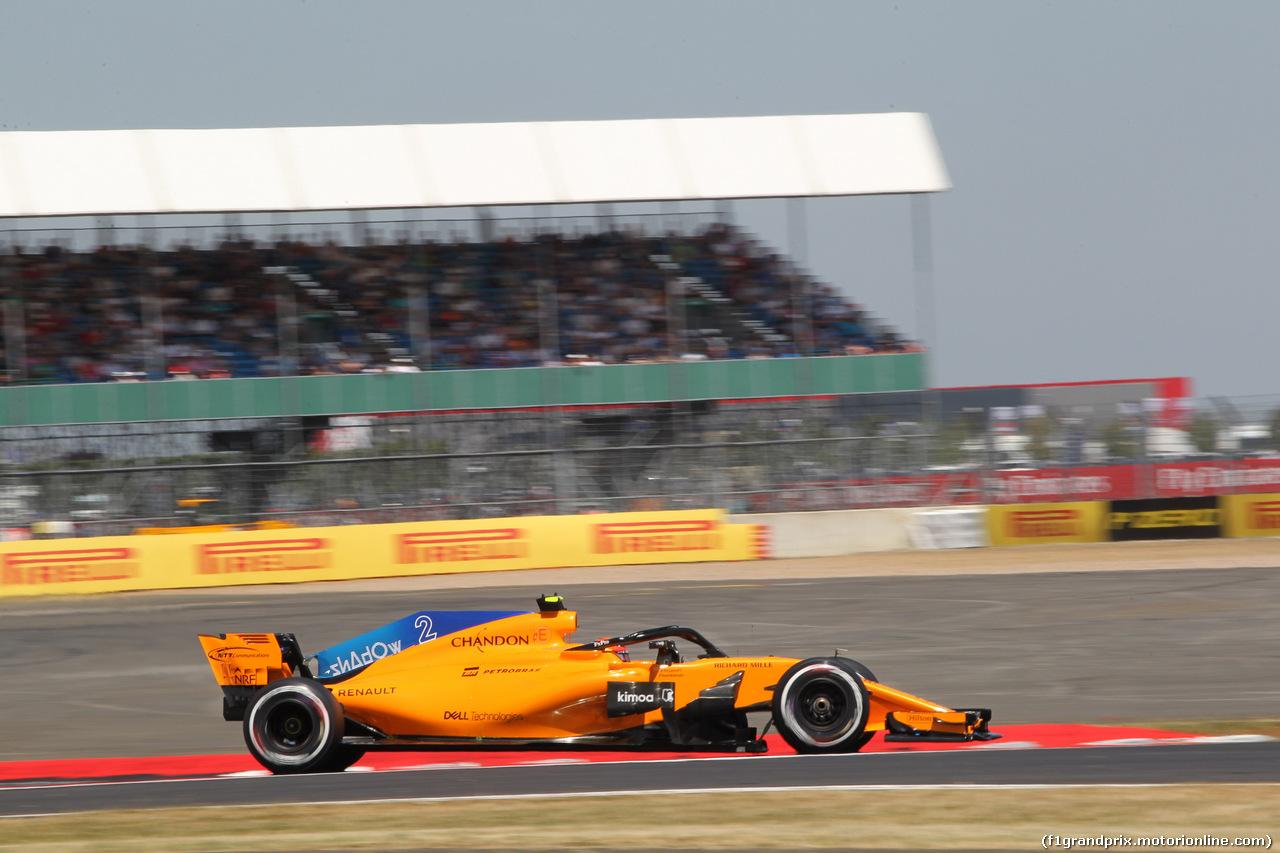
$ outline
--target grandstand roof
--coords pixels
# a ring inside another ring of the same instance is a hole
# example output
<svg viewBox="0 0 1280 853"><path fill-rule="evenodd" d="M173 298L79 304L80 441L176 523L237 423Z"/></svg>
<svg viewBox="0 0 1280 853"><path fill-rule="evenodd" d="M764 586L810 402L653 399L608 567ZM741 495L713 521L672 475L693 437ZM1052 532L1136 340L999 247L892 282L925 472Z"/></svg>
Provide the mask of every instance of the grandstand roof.
<svg viewBox="0 0 1280 853"><path fill-rule="evenodd" d="M865 114L517 123L184 130L26 131L0 133L0 217L369 209L745 198L836 196L934 192L951 187L928 117L920 113Z"/></svg>

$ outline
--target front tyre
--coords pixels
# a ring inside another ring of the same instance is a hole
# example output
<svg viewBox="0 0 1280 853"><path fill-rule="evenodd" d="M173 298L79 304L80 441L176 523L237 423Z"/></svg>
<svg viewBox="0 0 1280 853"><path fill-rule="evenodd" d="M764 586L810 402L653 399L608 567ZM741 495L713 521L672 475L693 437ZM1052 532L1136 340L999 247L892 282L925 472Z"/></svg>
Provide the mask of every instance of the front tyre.
<svg viewBox="0 0 1280 853"><path fill-rule="evenodd" d="M797 663L785 673L774 692L773 718L784 740L799 753L856 752L869 740L865 732L869 711L869 694L862 682L861 674L837 658L812 658Z"/></svg>
<svg viewBox="0 0 1280 853"><path fill-rule="evenodd" d="M274 681L254 695L246 710L243 727L245 741L251 754L266 768L277 774L320 772L336 768L340 761L344 716L340 705L331 692L317 682L300 678L288 678Z"/></svg>

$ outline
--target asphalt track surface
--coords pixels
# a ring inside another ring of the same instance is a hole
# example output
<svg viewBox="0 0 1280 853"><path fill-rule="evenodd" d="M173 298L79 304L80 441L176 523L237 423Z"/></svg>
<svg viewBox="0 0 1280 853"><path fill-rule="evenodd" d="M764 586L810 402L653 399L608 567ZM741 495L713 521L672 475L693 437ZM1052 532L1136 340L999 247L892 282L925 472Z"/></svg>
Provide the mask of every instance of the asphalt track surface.
<svg viewBox="0 0 1280 853"><path fill-rule="evenodd" d="M54 787L0 788L0 816L64 813L97 810L220 805L313 804L341 802L618 793L796 788L964 785L1159 785L1175 783L1229 783L1280 782L1280 742L1240 744L952 752L875 753L834 756L725 757L678 761L417 770L169 781L95 783Z"/></svg>
<svg viewBox="0 0 1280 853"><path fill-rule="evenodd" d="M0 601L0 708L9 734L0 745L0 761L243 752L239 726L221 721L219 693L193 635L240 630L295 632L306 650L319 650L419 609L531 609L538 593L558 591L580 615L581 640L670 623L696 627L731 654L815 655L843 649L872 668L883 682L955 707L992 706L996 722L1109 724L1225 718L1280 718L1280 570L1271 566L1132 570L1146 552L1134 550L1125 571L984 572L979 554L972 574L805 577L805 568L830 573L830 563L773 565L783 577L760 577L760 565L712 572L701 566L486 576L475 589L444 579ZM417 770L356 774L0 789L0 814L45 813L94 808L273 801L298 802L387 798L814 785L962 784L1088 784L1280 781L1280 743L804 757L733 757L695 762Z"/></svg>

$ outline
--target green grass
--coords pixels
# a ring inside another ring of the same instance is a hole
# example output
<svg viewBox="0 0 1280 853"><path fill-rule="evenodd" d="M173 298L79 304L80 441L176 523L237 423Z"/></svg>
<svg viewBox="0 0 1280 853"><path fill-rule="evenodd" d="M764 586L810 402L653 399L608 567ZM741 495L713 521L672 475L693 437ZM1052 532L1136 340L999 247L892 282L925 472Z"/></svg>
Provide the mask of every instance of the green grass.
<svg viewBox="0 0 1280 853"><path fill-rule="evenodd" d="M1239 734L1256 734L1280 738L1280 720L1270 719L1257 719L1253 720L1212 720L1142 722L1125 725L1212 736Z"/></svg>

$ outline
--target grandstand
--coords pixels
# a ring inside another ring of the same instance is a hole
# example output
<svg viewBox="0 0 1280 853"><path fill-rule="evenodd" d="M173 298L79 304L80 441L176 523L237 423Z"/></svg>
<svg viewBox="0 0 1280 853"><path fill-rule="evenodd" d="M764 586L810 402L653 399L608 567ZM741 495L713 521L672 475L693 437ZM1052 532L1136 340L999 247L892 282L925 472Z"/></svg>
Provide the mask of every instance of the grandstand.
<svg viewBox="0 0 1280 853"><path fill-rule="evenodd" d="M606 214L614 204L743 198L936 192L950 186L925 117L911 114L468 126L6 134L0 152L0 212L14 246L0 267L5 309L3 447L9 483L47 518L84 505L81 532L111 532L114 521L161 514L183 494L218 489L231 520L283 513L304 524L369 507L397 506L396 518L487 515L518 497L520 511L563 512L655 505L728 505L729 493L796 478L789 461L774 472L719 473L697 467L708 435L789 443L806 394L920 389L924 375L918 350L777 252L716 216L684 228L636 228ZM365 229L352 241L297 234L286 220L309 211L343 211L362 225L368 210L476 209L479 238L378 239ZM226 226L217 242L98 239L93 247L27 236L60 232L62 217L96 217L98 234L114 235L120 219L134 216L139 234L172 234L151 217L220 215ZM592 229L494 229L495 205L602 204ZM573 365L581 383L543 372L495 383L492 369ZM795 362L795 370L687 372L694 364ZM146 394L88 394L57 390L144 379ZM373 384L389 374L415 374L410 384ZM748 408L715 414L722 394ZM749 451L721 454L732 469ZM335 398L326 379L349 381ZM156 382L200 377L224 382ZM471 403L449 409L450 396Z"/></svg>
<svg viewBox="0 0 1280 853"><path fill-rule="evenodd" d="M81 254L50 245L33 254L15 253L6 260L5 291L15 315L2 352L10 383L59 383L188 377L239 378L400 370L517 367L590 361L607 364L702 358L738 358L912 351L916 349L823 283L816 282L735 227L716 223L697 233L648 236L615 231L577 236L549 233L489 243L408 243L350 246L283 241L263 246L241 239L214 249L103 246Z"/></svg>

